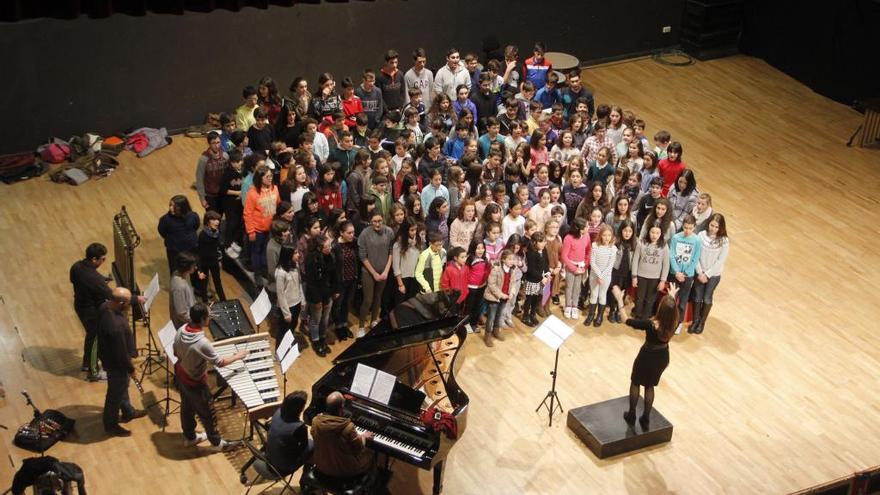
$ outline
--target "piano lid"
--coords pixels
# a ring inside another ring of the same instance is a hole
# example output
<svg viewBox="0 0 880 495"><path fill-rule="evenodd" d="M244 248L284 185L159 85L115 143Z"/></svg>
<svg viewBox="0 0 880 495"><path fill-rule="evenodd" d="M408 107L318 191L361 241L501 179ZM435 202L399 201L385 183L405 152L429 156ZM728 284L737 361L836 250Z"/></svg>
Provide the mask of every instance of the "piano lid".
<svg viewBox="0 0 880 495"><path fill-rule="evenodd" d="M459 316L459 307L455 302L458 297L458 291L442 291L418 295L396 306L387 317L382 319L378 325L362 338L357 340L334 359L333 364L339 364L384 354L398 350L447 338L453 334L458 327L466 323L467 317Z"/></svg>

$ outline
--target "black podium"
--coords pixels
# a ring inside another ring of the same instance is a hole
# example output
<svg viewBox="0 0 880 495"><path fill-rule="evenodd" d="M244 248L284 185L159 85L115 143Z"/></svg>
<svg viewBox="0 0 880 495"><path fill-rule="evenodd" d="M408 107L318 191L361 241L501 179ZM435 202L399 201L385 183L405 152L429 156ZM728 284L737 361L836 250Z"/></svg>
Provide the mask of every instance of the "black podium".
<svg viewBox="0 0 880 495"><path fill-rule="evenodd" d="M645 431L638 422L633 425L624 422L623 413L629 408L628 396L621 397L569 410L567 422L568 427L580 438L597 457L601 459L637 450L646 447L671 441L673 425L655 409L651 411L649 428ZM643 401L640 396L637 415L643 410Z"/></svg>

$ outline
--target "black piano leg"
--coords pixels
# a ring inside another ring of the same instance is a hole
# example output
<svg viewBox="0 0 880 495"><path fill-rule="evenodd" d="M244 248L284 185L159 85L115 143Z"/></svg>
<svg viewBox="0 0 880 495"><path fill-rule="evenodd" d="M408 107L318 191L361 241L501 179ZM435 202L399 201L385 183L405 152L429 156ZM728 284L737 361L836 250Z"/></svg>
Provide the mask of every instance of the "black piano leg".
<svg viewBox="0 0 880 495"><path fill-rule="evenodd" d="M439 495L442 490L442 482L444 462L445 461L441 461L435 465L433 469L433 480L432 495Z"/></svg>

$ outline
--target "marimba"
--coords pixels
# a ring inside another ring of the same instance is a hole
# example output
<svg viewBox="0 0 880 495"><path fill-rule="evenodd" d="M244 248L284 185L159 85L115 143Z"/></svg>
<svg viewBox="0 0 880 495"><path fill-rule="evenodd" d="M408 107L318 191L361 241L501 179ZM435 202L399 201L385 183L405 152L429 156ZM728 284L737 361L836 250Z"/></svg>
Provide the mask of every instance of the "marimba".
<svg viewBox="0 0 880 495"><path fill-rule="evenodd" d="M230 357L241 351L245 350L249 352L248 356L225 367L218 367L216 370L221 378L231 387L234 393L244 404L250 415L253 410L267 406L277 407L283 399L271 342L268 333L259 333L240 337L228 338L213 346L220 357Z"/></svg>

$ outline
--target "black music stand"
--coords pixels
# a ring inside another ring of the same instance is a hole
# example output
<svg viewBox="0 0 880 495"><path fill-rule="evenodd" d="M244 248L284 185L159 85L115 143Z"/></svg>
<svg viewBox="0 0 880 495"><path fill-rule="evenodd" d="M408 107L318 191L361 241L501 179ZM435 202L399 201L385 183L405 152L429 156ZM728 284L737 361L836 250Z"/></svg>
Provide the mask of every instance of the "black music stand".
<svg viewBox="0 0 880 495"><path fill-rule="evenodd" d="M549 418L549 426L552 426L553 417L555 413L564 411L558 396L556 389L556 385L558 373L559 350L566 339L573 334L573 329L555 316L551 315L532 333L550 347L555 349L555 354L554 367L550 374L552 378L551 388L547 393L542 401L535 410L536 414L543 406L548 410Z"/></svg>
<svg viewBox="0 0 880 495"><path fill-rule="evenodd" d="M560 413L564 412L556 390L556 383L559 355L559 349L556 349L554 368L550 373L552 377L552 383L551 388L546 395L543 400L536 409L535 412L538 412L542 406L547 408L549 415L549 426L552 426L553 416L557 409Z"/></svg>
<svg viewBox="0 0 880 495"><path fill-rule="evenodd" d="M165 369L164 398L157 400L151 404L143 406L147 409L164 403L164 408L162 430L164 432L168 424L168 417L172 414L179 411L181 403L178 399L170 397L170 388L172 377L170 369L171 367L171 355L167 351L165 357L166 362L157 364L157 366ZM153 337L152 332L148 332L152 341ZM172 403L176 404L177 407L171 408ZM171 328L173 329L173 324Z"/></svg>
<svg viewBox="0 0 880 495"><path fill-rule="evenodd" d="M156 342L150 326L150 316L149 311L142 310L143 317L142 321L147 334L147 340L146 347L141 349L144 352L145 358L139 365L141 372L139 381L143 382L145 375L151 375L156 371L163 368L168 372L168 367L162 358L162 353Z"/></svg>
<svg viewBox="0 0 880 495"><path fill-rule="evenodd" d="M173 414L179 411L181 404L180 400L170 397L170 386L171 378L170 367L167 363L163 366L165 369L165 382L164 387L165 397L157 401L152 405L156 405L164 403L164 408L162 430L164 432L168 424L168 417ZM172 410L171 405L173 403L177 405ZM165 357L170 360L170 357Z"/></svg>

